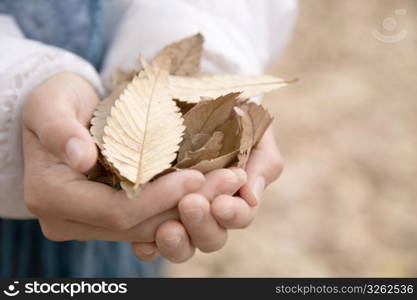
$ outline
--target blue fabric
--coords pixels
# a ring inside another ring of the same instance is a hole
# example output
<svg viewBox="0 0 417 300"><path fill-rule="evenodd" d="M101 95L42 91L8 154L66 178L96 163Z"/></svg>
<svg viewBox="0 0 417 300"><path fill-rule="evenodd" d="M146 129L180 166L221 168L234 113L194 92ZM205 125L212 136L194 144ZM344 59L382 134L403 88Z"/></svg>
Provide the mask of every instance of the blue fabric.
<svg viewBox="0 0 417 300"><path fill-rule="evenodd" d="M20 220L0 219L0 277L151 277L158 276L160 261L149 263L141 262L134 257L129 243L94 241L83 242L73 241L59 243L50 241L43 236L38 221L34 220ZM98 0L0 0L0 13L6 13L13 16L27 37L33 39L71 51L87 59L99 69L102 59L105 45L103 31L103 22L102 13L105 2Z"/></svg>
<svg viewBox="0 0 417 300"><path fill-rule="evenodd" d="M66 0L62 1L56 0L0 0L0 13L4 13L12 15L27 38L44 42L44 43L66 49L83 57L92 63L96 68L100 68L105 48L103 17L103 5L106 3L101 0Z"/></svg>
<svg viewBox="0 0 417 300"><path fill-rule="evenodd" d="M89 241L85 242L74 241L64 242L51 242L44 237L36 220L18 220L0 219L0 277L154 277L159 275L160 261L149 263L141 262L134 257L129 243L119 242Z"/></svg>

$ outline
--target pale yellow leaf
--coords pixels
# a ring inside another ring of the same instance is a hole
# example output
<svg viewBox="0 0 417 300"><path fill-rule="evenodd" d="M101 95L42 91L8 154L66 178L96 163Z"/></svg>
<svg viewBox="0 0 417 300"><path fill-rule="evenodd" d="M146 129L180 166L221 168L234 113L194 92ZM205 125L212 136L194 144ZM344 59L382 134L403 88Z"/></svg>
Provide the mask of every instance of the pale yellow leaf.
<svg viewBox="0 0 417 300"><path fill-rule="evenodd" d="M213 99L231 93L241 92L240 98L244 99L255 96L286 86L289 83L277 77L267 75L261 76L226 75L216 75L214 76L188 77L182 76L170 76L169 79L171 94L173 98L178 99L185 102L194 103L200 102L203 97Z"/></svg>
<svg viewBox="0 0 417 300"><path fill-rule="evenodd" d="M218 131L222 132L224 136L223 139L222 143L222 147L219 154L222 155L229 154L227 153L233 152L239 149L240 142L241 138L241 134L240 130L239 121L236 115L234 115L231 119L222 124L216 128L216 131Z"/></svg>
<svg viewBox="0 0 417 300"><path fill-rule="evenodd" d="M184 129L183 122L178 108L170 96L168 85L168 79L169 59L164 59L150 65L143 61L144 69L127 87L111 109L110 115L107 119L103 139L104 143L102 152L105 158L119 171L121 176L131 182L135 190L159 173L170 167L176 156Z"/></svg>
<svg viewBox="0 0 417 300"><path fill-rule="evenodd" d="M93 137L95 142L101 151L103 149L103 145L104 127L105 127L107 118L110 114L111 109L116 101L120 96L127 84L123 84L116 87L110 94L110 95L98 104L93 114L93 117L91 121L90 133L91 133Z"/></svg>

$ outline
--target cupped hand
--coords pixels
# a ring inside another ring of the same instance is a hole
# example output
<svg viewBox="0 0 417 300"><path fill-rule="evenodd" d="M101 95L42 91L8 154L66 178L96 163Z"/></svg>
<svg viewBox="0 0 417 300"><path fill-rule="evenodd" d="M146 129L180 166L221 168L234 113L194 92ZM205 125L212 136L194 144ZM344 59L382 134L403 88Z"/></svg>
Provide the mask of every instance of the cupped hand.
<svg viewBox="0 0 417 300"><path fill-rule="evenodd" d="M138 199L128 199L123 191L117 191L103 184L89 181L83 173L91 168L97 161L97 150L87 128L93 112L99 99L94 90L87 81L73 73L59 73L38 86L30 95L23 109L23 142L25 165L24 188L25 201L28 208L39 220L43 232L46 237L54 241L77 240L138 241L145 242L154 241L156 229L167 220L178 220L177 204L185 196L199 190L204 181L204 176L199 172L187 170L172 173L162 177L145 186Z"/></svg>
<svg viewBox="0 0 417 300"><path fill-rule="evenodd" d="M274 139L271 129L268 129L265 135L251 154L245 171L236 168L215 170L205 175L206 181L198 192L185 196L180 202L178 206L182 223L175 221L164 222L157 230L156 243L133 243L134 252L141 260L151 260L161 254L173 262L184 262L193 256L196 248L204 252L215 252L224 246L227 238L227 229L246 228L255 218L262 194L267 185L278 178L282 171L283 167L281 155Z"/></svg>
<svg viewBox="0 0 417 300"><path fill-rule="evenodd" d="M246 184L240 189L238 195L221 195L215 198L212 204L212 212L218 222L225 228L234 229L246 228L254 219L260 204L263 193L267 186L278 178L282 172L283 168L283 163L281 155L273 135L271 128L269 128L261 140L251 153L246 166L247 180Z"/></svg>

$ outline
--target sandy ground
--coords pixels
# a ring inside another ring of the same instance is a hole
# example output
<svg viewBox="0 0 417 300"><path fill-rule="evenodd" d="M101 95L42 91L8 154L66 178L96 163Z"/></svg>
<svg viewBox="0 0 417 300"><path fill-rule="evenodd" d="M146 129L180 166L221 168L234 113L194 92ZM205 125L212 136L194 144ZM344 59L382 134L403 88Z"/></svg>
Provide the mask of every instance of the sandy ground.
<svg viewBox="0 0 417 300"><path fill-rule="evenodd" d="M301 78L298 83L269 95L265 102L277 119L274 124L274 131L285 159L285 169L282 177L267 190L258 216L249 229L231 232L228 243L224 249L214 254L198 254L186 264L167 265L166 276L417 276L417 51L417 1L383 1L301 0L299 20L292 39L278 66L272 67L272 73L285 78ZM372 30L377 30L386 36L399 34L405 29L408 35L394 43L385 43L373 37ZM395 18L397 26L388 20L383 28L383 20L391 16ZM405 15L395 15L395 9L405 9Z"/></svg>

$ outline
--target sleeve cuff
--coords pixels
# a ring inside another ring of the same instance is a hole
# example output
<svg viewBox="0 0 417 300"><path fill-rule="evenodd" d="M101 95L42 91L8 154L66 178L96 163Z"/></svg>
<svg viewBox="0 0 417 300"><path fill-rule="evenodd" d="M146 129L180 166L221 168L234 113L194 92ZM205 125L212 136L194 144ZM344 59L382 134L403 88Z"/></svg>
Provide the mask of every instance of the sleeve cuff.
<svg viewBox="0 0 417 300"><path fill-rule="evenodd" d="M23 176L24 172L21 135L21 110L27 96L34 88L53 75L62 72L72 72L81 76L90 82L101 96L105 94L99 76L95 70L88 62L73 54L57 48L44 45L37 42L26 40L21 40L22 43L33 43L33 45L20 45L26 47L31 46L38 49L17 62L1 70L0 75L0 187L2 193L0 197L0 217L7 218L22 219L35 218L25 206L23 198Z"/></svg>

